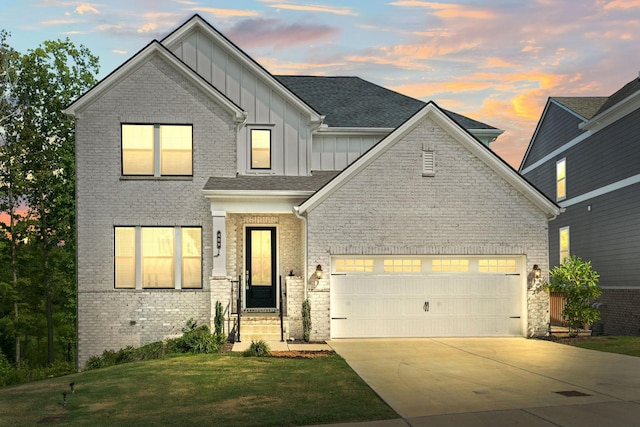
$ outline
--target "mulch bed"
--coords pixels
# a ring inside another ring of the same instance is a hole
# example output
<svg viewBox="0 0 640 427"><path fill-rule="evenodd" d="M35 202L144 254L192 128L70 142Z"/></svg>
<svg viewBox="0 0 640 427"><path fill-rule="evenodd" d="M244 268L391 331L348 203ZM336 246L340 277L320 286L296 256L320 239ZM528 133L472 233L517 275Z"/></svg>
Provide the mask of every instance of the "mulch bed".
<svg viewBox="0 0 640 427"><path fill-rule="evenodd" d="M297 350L295 351L291 350L289 351L272 351L269 357L282 358L317 358L326 357L335 354L335 352L331 350L306 351Z"/></svg>

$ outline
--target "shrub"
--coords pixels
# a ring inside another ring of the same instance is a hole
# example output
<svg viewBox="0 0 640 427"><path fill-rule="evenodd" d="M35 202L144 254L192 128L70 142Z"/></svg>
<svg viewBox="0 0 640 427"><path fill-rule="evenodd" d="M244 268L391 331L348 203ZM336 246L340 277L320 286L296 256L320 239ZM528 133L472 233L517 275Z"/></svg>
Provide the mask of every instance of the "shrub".
<svg viewBox="0 0 640 427"><path fill-rule="evenodd" d="M580 329L600 319L600 312L592 307L591 303L600 296L602 292L598 284L599 280L599 275L593 270L590 262L586 262L575 256L570 256L564 260L562 264L556 267L550 271L550 291L562 293L564 296L566 304L563 312L563 316L567 321L572 335L577 335Z"/></svg>
<svg viewBox="0 0 640 427"><path fill-rule="evenodd" d="M263 340L255 341L252 340L251 346L242 352L243 356L248 357L254 356L259 357L269 356L271 353L269 345Z"/></svg>
<svg viewBox="0 0 640 427"><path fill-rule="evenodd" d="M216 301L215 307L214 330L215 335L221 336L224 332L224 317L222 305L220 301Z"/></svg>
<svg viewBox="0 0 640 427"><path fill-rule="evenodd" d="M225 342L225 338L224 334L211 334L208 326L204 325L198 326L196 321L190 318L182 329L183 333L181 337L150 343L138 348L129 346L116 351L110 350L105 350L101 356L94 356L88 359L85 368L89 370L102 368L128 362L147 360L159 359L169 354L186 353L214 353L219 351Z"/></svg>
<svg viewBox="0 0 640 427"><path fill-rule="evenodd" d="M303 327L303 338L305 342L310 342L310 335L312 323L311 322L311 309L309 300L308 299L303 302L302 306L302 310L301 315L302 313Z"/></svg>
<svg viewBox="0 0 640 427"><path fill-rule="evenodd" d="M4 354L0 350L0 386L8 385L15 383L17 375L15 370Z"/></svg>

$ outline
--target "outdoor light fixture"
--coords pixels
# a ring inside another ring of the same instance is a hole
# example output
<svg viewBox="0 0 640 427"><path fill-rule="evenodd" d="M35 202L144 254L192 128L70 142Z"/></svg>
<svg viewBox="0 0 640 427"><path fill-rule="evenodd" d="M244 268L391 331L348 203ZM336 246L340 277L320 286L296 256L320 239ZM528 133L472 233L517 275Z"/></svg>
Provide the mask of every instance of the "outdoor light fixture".
<svg viewBox="0 0 640 427"><path fill-rule="evenodd" d="M540 279L541 277L541 269L536 263L533 267L533 277L536 279Z"/></svg>
<svg viewBox="0 0 640 427"><path fill-rule="evenodd" d="M316 281L319 281L321 278L322 280L323 272L322 267L319 263L316 268L315 274L316 278Z"/></svg>
<svg viewBox="0 0 640 427"><path fill-rule="evenodd" d="M67 393L66 391L62 393L63 397L63 406L66 406L67 404Z"/></svg>

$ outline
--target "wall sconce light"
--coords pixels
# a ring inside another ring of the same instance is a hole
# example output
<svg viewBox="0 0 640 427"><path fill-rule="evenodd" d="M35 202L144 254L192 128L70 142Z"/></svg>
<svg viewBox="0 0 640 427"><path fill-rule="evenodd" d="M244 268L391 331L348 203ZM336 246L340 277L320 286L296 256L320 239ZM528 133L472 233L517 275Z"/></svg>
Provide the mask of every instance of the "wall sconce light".
<svg viewBox="0 0 640 427"><path fill-rule="evenodd" d="M320 280L322 279L323 273L322 267L319 263L316 268L315 275L316 279L316 283Z"/></svg>
<svg viewBox="0 0 640 427"><path fill-rule="evenodd" d="M542 272L540 267L536 264L533 267L533 275L534 279L540 279L541 277Z"/></svg>

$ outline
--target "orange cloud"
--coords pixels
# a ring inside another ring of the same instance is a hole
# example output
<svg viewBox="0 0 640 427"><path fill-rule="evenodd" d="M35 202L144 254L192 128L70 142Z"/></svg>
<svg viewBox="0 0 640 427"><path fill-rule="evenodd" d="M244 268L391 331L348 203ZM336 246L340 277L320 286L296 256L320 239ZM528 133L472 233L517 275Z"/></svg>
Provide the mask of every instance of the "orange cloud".
<svg viewBox="0 0 640 427"><path fill-rule="evenodd" d="M506 60L502 58L494 57L490 57L485 59L484 64L481 66L484 68L512 68L516 66L516 64L509 62Z"/></svg>
<svg viewBox="0 0 640 427"><path fill-rule="evenodd" d="M75 12L81 15L85 13L99 14L100 13L93 5L89 4L81 4L76 7Z"/></svg>
<svg viewBox="0 0 640 427"><path fill-rule="evenodd" d="M157 24L153 23L147 23L137 30L138 33L144 33L152 31L156 29L157 28Z"/></svg>

